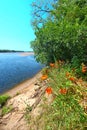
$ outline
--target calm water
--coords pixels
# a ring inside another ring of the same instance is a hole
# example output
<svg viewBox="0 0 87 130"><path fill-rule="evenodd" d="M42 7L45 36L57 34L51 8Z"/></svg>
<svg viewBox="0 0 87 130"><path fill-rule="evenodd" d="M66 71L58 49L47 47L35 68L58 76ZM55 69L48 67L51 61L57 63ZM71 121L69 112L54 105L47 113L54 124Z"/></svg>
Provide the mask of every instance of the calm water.
<svg viewBox="0 0 87 130"><path fill-rule="evenodd" d="M17 53L0 53L0 93L2 93L12 88L12 87L25 80L32 77L44 67L44 66L39 63L35 62L37 61L35 60L33 55L29 56L22 56Z"/></svg>

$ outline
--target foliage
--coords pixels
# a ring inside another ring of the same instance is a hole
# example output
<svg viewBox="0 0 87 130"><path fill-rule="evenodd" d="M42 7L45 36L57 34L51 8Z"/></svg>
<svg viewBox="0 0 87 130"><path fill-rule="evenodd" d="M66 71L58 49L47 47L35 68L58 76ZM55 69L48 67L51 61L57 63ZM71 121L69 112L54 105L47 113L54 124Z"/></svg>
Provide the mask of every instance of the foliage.
<svg viewBox="0 0 87 130"><path fill-rule="evenodd" d="M82 1L82 0L77 1L73 0L72 1L68 0L56 0L51 1L50 5L48 4L47 6L47 2L43 0L44 4L41 4L40 8L39 5L38 7L39 1L35 2L33 7L34 9L34 15L33 20L35 24L33 24L33 26L35 30L36 39L35 40L31 42L31 46L33 49L35 53L35 58L36 56L37 61L48 64L49 63L59 59L66 60L67 62L67 60L71 61L74 57L78 57L76 58L79 59L79 63L81 63L82 62L87 64L87 50L86 52L87 44L87 1L85 0ZM36 17L38 22L35 23L36 19ZM41 15L44 14L45 16ZM47 10L48 8L49 10L49 11ZM44 9L43 7L44 5Z"/></svg>
<svg viewBox="0 0 87 130"><path fill-rule="evenodd" d="M24 116L27 122L30 123L31 118L30 113L32 111L32 107L25 102L25 103L27 106L25 110L25 115Z"/></svg>
<svg viewBox="0 0 87 130"><path fill-rule="evenodd" d="M18 92L17 91L16 96L20 94L20 92Z"/></svg>
<svg viewBox="0 0 87 130"><path fill-rule="evenodd" d="M42 129L49 130L83 130L87 129L87 107L85 103L82 105L81 102L82 100L83 102L87 93L87 88L81 85L79 80L76 76L75 78L75 71L72 70L71 65L67 64L65 64L62 62L60 62L60 64L56 62L54 67L50 67L48 75L48 81L47 85L51 86L52 90L50 94L49 92L48 99L51 93L52 94L54 95L53 103L52 101L48 106L44 103L43 109L43 113L41 116L40 121L38 118L38 123L42 121L44 121L44 125L43 125ZM85 104L85 107L84 105ZM40 128L40 125L39 126Z"/></svg>
<svg viewBox="0 0 87 130"><path fill-rule="evenodd" d="M74 57L73 58L71 62L71 66L73 70L73 67L75 69L75 73L78 78L82 77L83 79L87 81L87 67L84 63L80 64L79 60L76 56ZM84 68L83 70L83 65L85 65L85 71L83 73Z"/></svg>
<svg viewBox="0 0 87 130"><path fill-rule="evenodd" d="M0 105L2 108L3 104L4 106L5 104L10 97L9 95L1 95L0 98Z"/></svg>
<svg viewBox="0 0 87 130"><path fill-rule="evenodd" d="M12 106L7 106L9 107L5 106L2 108L1 116L2 115L3 116L8 113L13 109Z"/></svg>

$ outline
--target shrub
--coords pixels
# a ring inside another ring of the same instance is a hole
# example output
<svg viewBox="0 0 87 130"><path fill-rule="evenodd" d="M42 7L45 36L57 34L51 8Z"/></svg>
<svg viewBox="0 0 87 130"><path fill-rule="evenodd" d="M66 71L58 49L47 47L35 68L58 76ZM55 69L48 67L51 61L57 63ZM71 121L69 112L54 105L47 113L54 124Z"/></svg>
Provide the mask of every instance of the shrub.
<svg viewBox="0 0 87 130"><path fill-rule="evenodd" d="M12 110L12 106L7 106L9 107L5 106L2 108L1 116L2 114L2 116L8 113Z"/></svg>
<svg viewBox="0 0 87 130"><path fill-rule="evenodd" d="M87 116L84 109L84 106L81 106L79 103L82 99L84 95L82 95L82 91L84 91L86 94L86 90L81 86L76 85L75 83L77 80L77 79L74 74L76 72L73 72L69 65L66 64L57 68L51 68L51 70L49 74L49 83L51 87L52 85L53 92L55 96L54 101L50 104L46 110L47 111L42 114L44 115L42 115L45 120L44 122L45 130L78 130L82 130L86 128L87 128L86 124L87 120Z"/></svg>
<svg viewBox="0 0 87 130"><path fill-rule="evenodd" d="M10 97L9 95L1 95L0 98L0 105L2 108L3 104L4 106L5 104Z"/></svg>

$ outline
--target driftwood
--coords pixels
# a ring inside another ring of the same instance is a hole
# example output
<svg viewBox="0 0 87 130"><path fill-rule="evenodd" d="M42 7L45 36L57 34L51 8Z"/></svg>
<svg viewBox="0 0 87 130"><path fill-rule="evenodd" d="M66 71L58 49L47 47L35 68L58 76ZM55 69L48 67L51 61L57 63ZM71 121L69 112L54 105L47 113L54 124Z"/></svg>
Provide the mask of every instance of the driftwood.
<svg viewBox="0 0 87 130"><path fill-rule="evenodd" d="M41 88L36 92L35 93L32 97L31 95L31 98L37 98L35 103L31 106L32 110L33 111L37 106L40 102L41 101L41 97L42 97L44 93L46 88L47 88L46 84L45 86ZM24 116L23 114L22 117L18 120L20 121Z"/></svg>
<svg viewBox="0 0 87 130"><path fill-rule="evenodd" d="M40 102L41 101L41 97L42 97L45 91L45 90L47 87L45 84L42 88L41 86L39 90L35 92L36 93L29 98L36 98L36 102L31 106L32 110L31 111L35 109ZM23 115L19 118L18 122L25 116Z"/></svg>
<svg viewBox="0 0 87 130"><path fill-rule="evenodd" d="M32 106L29 106L32 108L30 112L34 110L40 102L44 93L45 93L45 89L47 88L46 83L47 82L43 82L42 84L42 88L41 86L37 89L36 89L34 94L32 95L30 95L32 96L28 98L30 99L35 98L36 99L35 103L32 104ZM20 122L23 118L25 114L24 113L26 112L22 113L22 115L18 118L17 122ZM18 108L17 107L15 108L9 113L12 114L12 112L17 111L18 113ZM5 121L0 119L0 124L2 124L6 125L6 123L4 122ZM18 123L14 124L14 126L18 125L16 124Z"/></svg>
<svg viewBox="0 0 87 130"><path fill-rule="evenodd" d="M44 93L46 88L48 87L46 86L42 87L38 92L39 93L36 93L38 97L37 98L35 103L31 106L33 111L34 108L35 110L35 108L39 103L41 101L41 97L42 97Z"/></svg>

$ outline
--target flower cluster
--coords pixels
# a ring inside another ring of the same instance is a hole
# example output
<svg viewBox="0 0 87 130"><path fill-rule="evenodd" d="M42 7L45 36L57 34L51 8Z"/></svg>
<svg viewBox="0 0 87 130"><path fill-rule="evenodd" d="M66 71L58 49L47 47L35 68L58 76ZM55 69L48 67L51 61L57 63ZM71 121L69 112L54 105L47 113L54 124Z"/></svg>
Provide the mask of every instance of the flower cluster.
<svg viewBox="0 0 87 130"><path fill-rule="evenodd" d="M82 73L83 73L87 72L87 66L84 64L82 64Z"/></svg>
<svg viewBox="0 0 87 130"><path fill-rule="evenodd" d="M45 80L49 77L47 75L42 75L41 80Z"/></svg>
<svg viewBox="0 0 87 130"><path fill-rule="evenodd" d="M59 91L60 94L66 94L67 93L67 89L65 88L61 88Z"/></svg>
<svg viewBox="0 0 87 130"><path fill-rule="evenodd" d="M56 65L54 63L50 63L50 67L54 67Z"/></svg>
<svg viewBox="0 0 87 130"><path fill-rule="evenodd" d="M74 81L75 81L75 78L74 77L70 77L69 80Z"/></svg>
<svg viewBox="0 0 87 130"><path fill-rule="evenodd" d="M48 95L51 94L52 94L52 88L51 87L47 87L46 90L45 90Z"/></svg>

